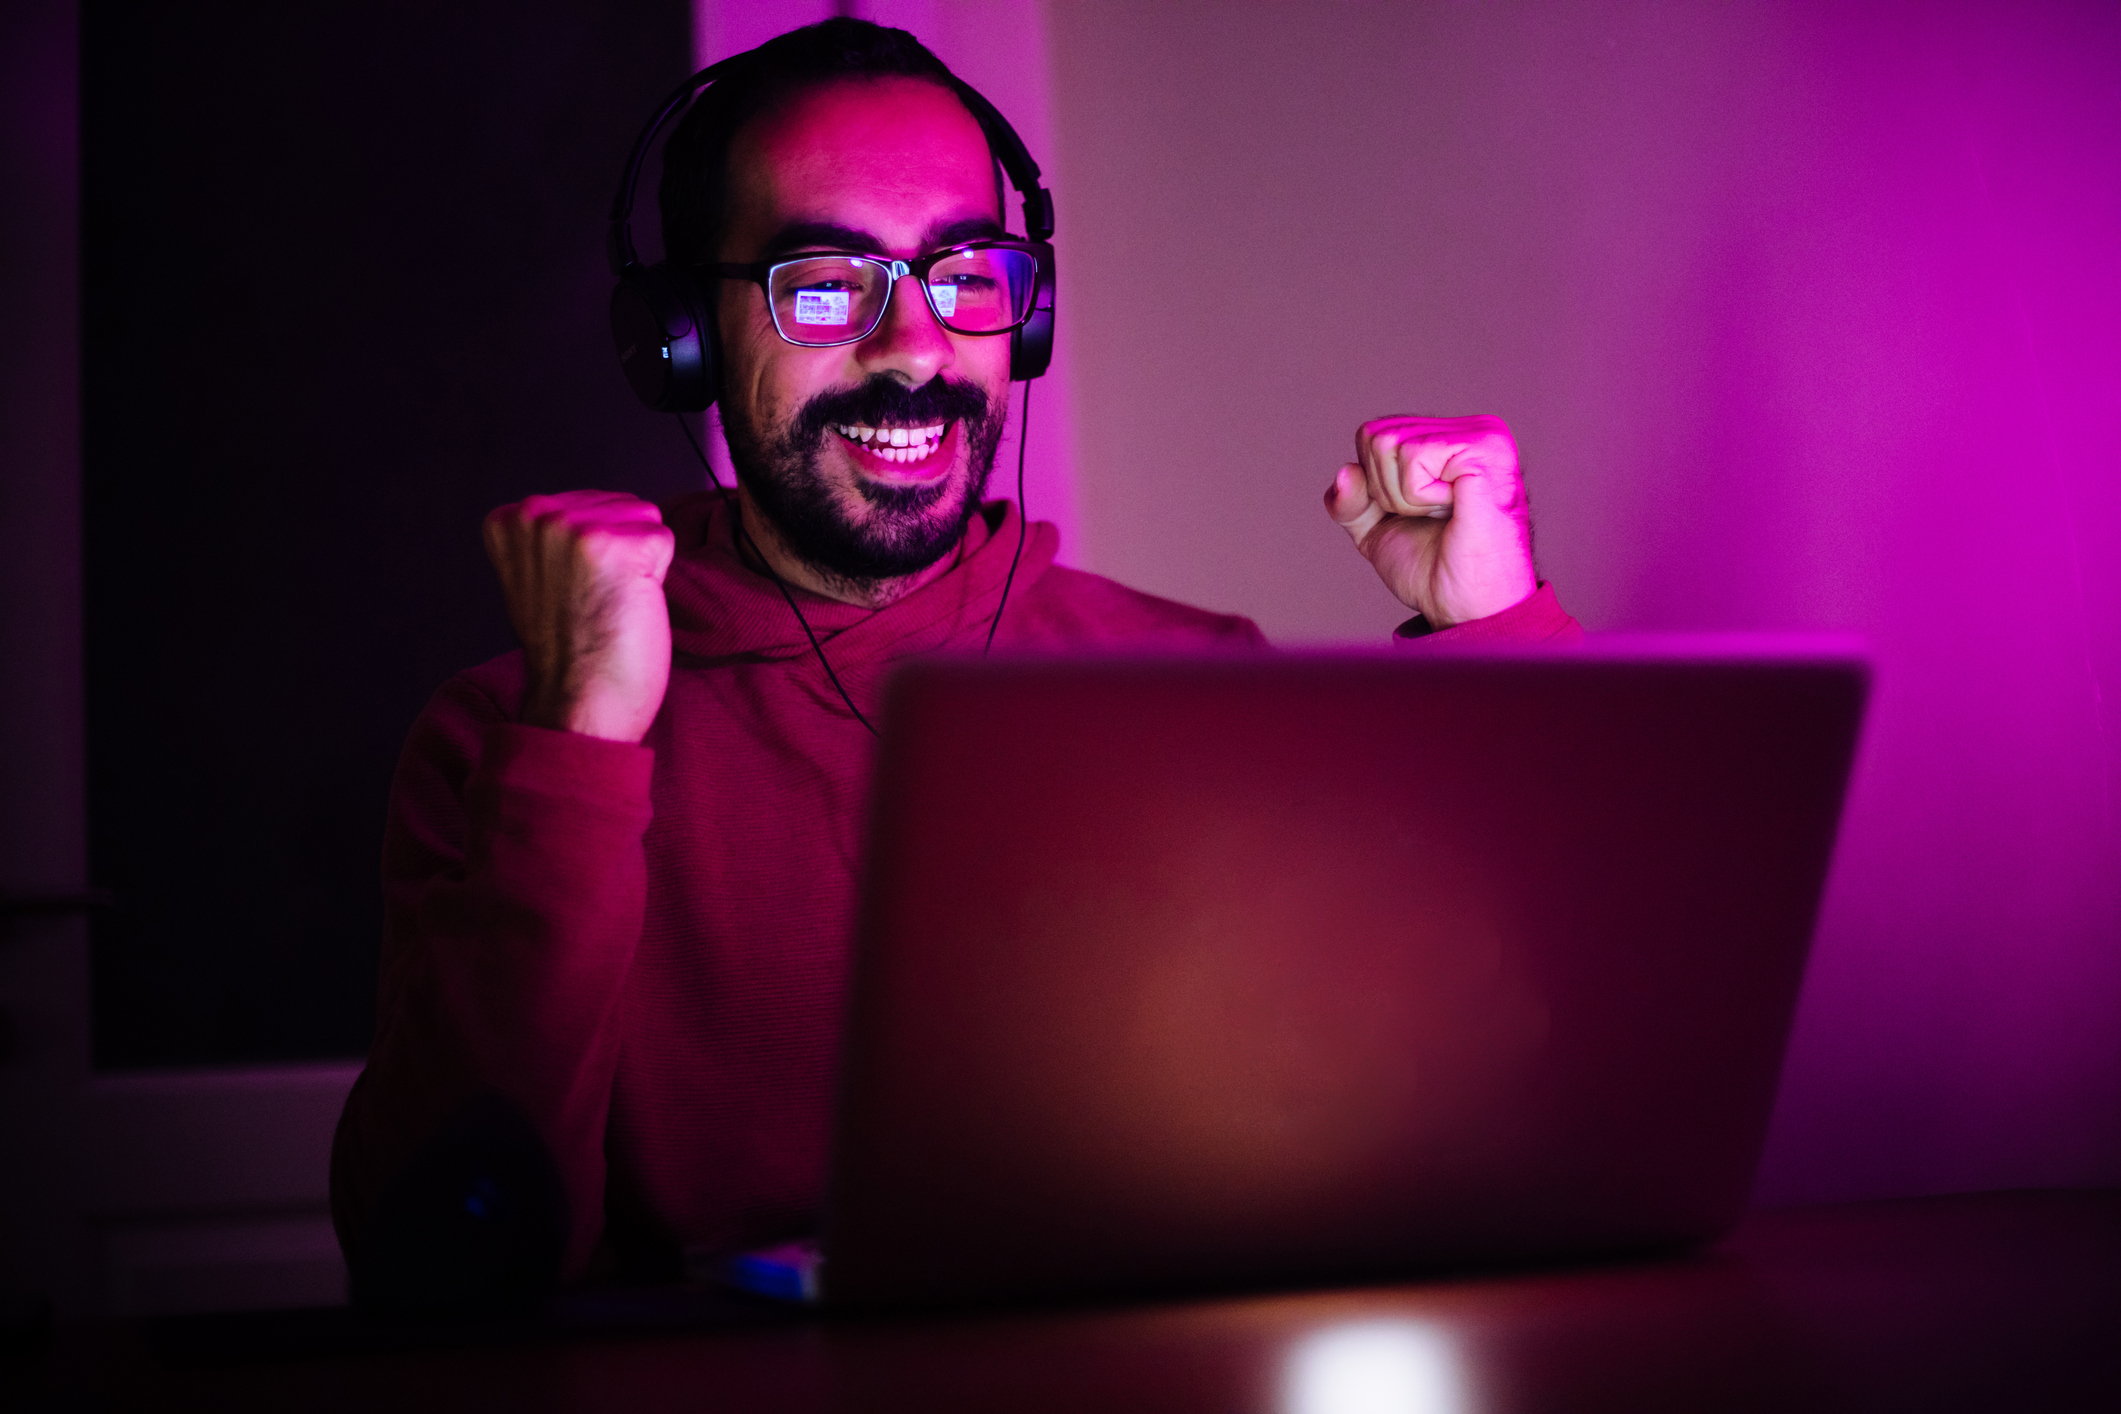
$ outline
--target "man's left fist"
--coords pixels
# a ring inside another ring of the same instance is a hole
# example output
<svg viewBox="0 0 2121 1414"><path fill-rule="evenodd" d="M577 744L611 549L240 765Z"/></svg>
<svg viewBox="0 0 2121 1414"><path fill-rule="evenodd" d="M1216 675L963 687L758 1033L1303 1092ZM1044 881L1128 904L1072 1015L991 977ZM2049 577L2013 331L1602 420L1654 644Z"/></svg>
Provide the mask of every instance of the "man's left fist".
<svg viewBox="0 0 2121 1414"><path fill-rule="evenodd" d="M1513 440L1502 419L1485 416L1442 418L1399 416L1367 421L1357 432L1357 460L1342 467L1324 496L1326 508L1395 596L1438 629L1495 614L1527 598L1537 588L1530 550L1528 509Z"/></svg>

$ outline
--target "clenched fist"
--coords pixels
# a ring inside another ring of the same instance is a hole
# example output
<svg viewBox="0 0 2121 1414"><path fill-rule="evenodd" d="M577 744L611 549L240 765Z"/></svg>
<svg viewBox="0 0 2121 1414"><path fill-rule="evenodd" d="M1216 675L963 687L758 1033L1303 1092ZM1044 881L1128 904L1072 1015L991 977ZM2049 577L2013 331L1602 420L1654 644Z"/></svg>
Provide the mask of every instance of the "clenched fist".
<svg viewBox="0 0 2121 1414"><path fill-rule="evenodd" d="M493 510L484 521L484 543L501 582L511 621L524 648L527 677L524 722L628 743L640 741L658 712L668 683L672 649L669 618L662 585L674 554L674 538L654 506L629 495L597 491L577 491L534 497Z"/></svg>
<svg viewBox="0 0 2121 1414"><path fill-rule="evenodd" d="M1497 613L1527 598L1535 589L1527 505L1513 440L1504 422L1492 417L1437 418L1402 416L1365 422L1356 435L1358 460L1341 468L1325 495L1325 506L1398 599L1440 628Z"/></svg>

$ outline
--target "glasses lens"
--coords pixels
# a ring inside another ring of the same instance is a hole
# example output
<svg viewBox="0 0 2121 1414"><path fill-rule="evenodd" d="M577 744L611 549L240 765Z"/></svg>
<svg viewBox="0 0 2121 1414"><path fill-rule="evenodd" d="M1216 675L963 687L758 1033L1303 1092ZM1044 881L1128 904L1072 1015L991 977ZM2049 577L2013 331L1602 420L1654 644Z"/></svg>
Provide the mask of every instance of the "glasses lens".
<svg viewBox="0 0 2121 1414"><path fill-rule="evenodd" d="M930 303L944 326L961 333L992 333L1012 328L1029 316L1036 291L1037 261L1026 251L1004 248L985 248L956 253L930 267L928 279Z"/></svg>
<svg viewBox="0 0 2121 1414"><path fill-rule="evenodd" d="M878 322L890 285L887 271L874 262L852 257L831 256L803 259L776 267L770 279L773 314L779 334L794 344L827 345L849 342L865 337Z"/></svg>

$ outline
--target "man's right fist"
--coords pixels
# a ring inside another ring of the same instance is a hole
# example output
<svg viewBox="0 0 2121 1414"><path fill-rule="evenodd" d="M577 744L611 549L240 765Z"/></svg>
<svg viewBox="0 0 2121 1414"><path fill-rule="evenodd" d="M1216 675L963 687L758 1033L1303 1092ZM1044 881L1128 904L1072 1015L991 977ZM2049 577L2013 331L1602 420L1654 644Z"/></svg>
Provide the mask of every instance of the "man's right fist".
<svg viewBox="0 0 2121 1414"><path fill-rule="evenodd" d="M670 620L662 586L674 554L674 537L655 506L626 494L584 490L535 497L497 508L484 521L484 544L500 579L511 620L525 652L527 682L522 716L525 723L626 742L640 742L658 712L667 686L671 657Z"/></svg>

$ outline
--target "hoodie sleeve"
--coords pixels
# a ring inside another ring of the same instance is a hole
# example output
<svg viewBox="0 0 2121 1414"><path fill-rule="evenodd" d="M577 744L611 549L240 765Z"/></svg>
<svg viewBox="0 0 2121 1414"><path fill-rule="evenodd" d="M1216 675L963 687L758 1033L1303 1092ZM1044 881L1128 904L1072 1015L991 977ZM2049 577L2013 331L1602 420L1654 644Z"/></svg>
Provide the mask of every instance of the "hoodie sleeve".
<svg viewBox="0 0 2121 1414"><path fill-rule="evenodd" d="M1490 648L1569 645L1582 642L1586 635L1580 624L1561 607L1551 586L1542 581L1531 595L1499 613L1436 630L1423 617L1418 614L1399 626L1393 637L1395 647L1411 652L1463 648Z"/></svg>
<svg viewBox="0 0 2121 1414"><path fill-rule="evenodd" d="M375 1216L439 1205L489 1219L512 1201L490 1175L467 1170L438 1180L468 1189L408 1199L403 1190L421 1172L433 1186L437 1146L448 1146L467 1112L507 1114L544 1175L528 1188L563 1195L540 1221L543 1276L580 1274L603 1227L604 1130L619 1046L619 999L642 928L646 888L643 836L650 819L650 749L517 724L501 703L466 676L445 685L414 725L393 782L382 857L386 912L375 1041L335 1134L331 1184L334 1218L358 1288L382 1251L411 1241ZM431 1250L435 1217L413 1219Z"/></svg>

